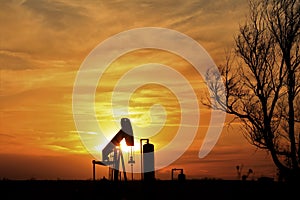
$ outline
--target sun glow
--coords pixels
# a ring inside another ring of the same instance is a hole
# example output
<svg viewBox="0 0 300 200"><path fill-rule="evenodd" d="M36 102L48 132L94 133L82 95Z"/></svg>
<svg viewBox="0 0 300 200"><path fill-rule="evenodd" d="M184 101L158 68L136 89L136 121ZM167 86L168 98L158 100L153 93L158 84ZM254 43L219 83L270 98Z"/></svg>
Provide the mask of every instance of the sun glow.
<svg viewBox="0 0 300 200"><path fill-rule="evenodd" d="M144 74L147 73L149 77L157 66L147 66L147 68L139 67L147 63L160 63L170 67L186 77L195 90L198 97L203 93L202 88L200 88L202 80L201 76L197 75L197 71L186 61L180 57L169 52L160 50L150 50L144 50L134 51L121 56L112 63L106 70L99 81L95 98L95 109L97 118L101 128L105 134L115 130L111 128L117 126L122 117L126 117L130 118L135 127L143 128L156 126L154 127L177 126L180 122L180 103L173 92L165 86L156 82L145 84L138 87L129 95L125 90L130 86L140 82L144 79ZM182 86L183 82L170 80L172 84L177 84L181 93L186 93L186 88ZM124 74L129 76L130 72L134 74L133 78L126 79ZM148 138L153 135L147 134ZM151 130L153 133L158 131Z"/></svg>
<svg viewBox="0 0 300 200"><path fill-rule="evenodd" d="M134 152L140 152L140 144L138 140L136 138L134 141L134 146L127 146L125 139L123 139L120 143L120 149L124 152L131 152L132 149Z"/></svg>

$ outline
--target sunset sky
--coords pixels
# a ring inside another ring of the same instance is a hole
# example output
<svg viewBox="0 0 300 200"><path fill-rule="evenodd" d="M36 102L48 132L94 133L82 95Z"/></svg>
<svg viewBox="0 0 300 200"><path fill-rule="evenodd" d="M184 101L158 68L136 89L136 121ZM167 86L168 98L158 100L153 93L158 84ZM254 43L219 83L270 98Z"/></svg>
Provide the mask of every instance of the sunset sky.
<svg viewBox="0 0 300 200"><path fill-rule="evenodd" d="M107 1L95 0L78 1L64 0L5 0L0 2L1 13L0 52L0 109L0 178L19 179L92 179L92 159L101 159L100 152L107 142L96 140L100 132L87 120L83 131L77 129L73 116L73 88L79 70L92 51L102 42L118 33L136 28L151 27L168 28L182 33L197 41L208 53L216 65L222 64L225 58L224 51L232 46L240 23L243 23L248 12L247 0L217 0L213 1L195 0L188 1L180 0L153 1L125 0ZM195 128L192 122L198 114L199 118L196 135L186 152L170 165L157 170L156 179L171 179L171 168L183 168L188 179L212 178L237 179L236 166L243 165L244 175L250 167L254 171L253 179L261 176L276 177L276 170L268 154L250 145L243 136L238 122L224 128L217 143L209 154L203 158L198 158L198 153L208 129L211 111L201 104L201 99L206 98L207 90L203 79L189 62L179 56L166 51L154 49L142 49L125 54L119 57L104 71L95 91L95 117L103 133L108 139L113 137L119 129L119 120L123 117L129 117L132 121L136 147L135 158L135 171L139 172L139 138L151 138L156 150L163 149L175 136L179 127ZM158 65L148 63L158 63L167 67L172 71L179 71L163 84L151 82L140 86L130 94L126 89L156 76L164 76ZM188 82L195 93L199 113L192 106L190 92L183 101L176 96L188 92L183 80ZM109 176L106 167L98 166L97 177ZM164 85L177 83L178 95ZM89 87L90 82L88 75L84 87ZM232 120L232 116L227 115L225 124ZM181 121L182 115L187 116L185 123ZM85 103L81 108L83 113L87 109ZM182 81L177 80L176 76L185 77ZM124 74L130 76L121 80ZM136 42L133 37L128 42ZM135 180L141 177L136 173ZM129 111L124 115L124 109ZM111 98L115 99L112 105ZM81 98L86 98L84 93ZM111 109L116 109L114 114Z"/></svg>

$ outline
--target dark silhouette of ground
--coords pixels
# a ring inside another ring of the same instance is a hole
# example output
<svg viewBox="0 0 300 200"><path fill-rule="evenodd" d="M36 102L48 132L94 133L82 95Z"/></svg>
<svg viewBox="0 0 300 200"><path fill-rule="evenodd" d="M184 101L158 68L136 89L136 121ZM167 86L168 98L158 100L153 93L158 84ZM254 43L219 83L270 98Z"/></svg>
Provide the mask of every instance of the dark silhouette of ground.
<svg viewBox="0 0 300 200"><path fill-rule="evenodd" d="M186 200L191 199L264 199L286 199L298 194L299 186L292 184L282 183L271 181L244 181L210 180L201 180L169 181L159 180L151 182L134 181L122 182L116 182L105 180L98 180L94 181L90 180L28 180L24 181L12 180L1 180L0 185L1 199L89 199L93 198L100 199L118 199L122 200L147 199L159 200L160 199L182 199Z"/></svg>

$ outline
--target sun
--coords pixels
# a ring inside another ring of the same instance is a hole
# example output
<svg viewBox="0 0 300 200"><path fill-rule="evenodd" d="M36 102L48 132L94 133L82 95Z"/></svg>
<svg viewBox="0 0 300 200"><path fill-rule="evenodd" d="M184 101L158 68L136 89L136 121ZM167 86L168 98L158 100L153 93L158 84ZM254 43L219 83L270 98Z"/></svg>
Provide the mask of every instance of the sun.
<svg viewBox="0 0 300 200"><path fill-rule="evenodd" d="M120 149L124 152L131 152L132 149L134 152L140 152L140 144L138 140L136 139L134 139L134 146L130 147L132 146L127 146L125 139L123 139L120 143Z"/></svg>
<svg viewBox="0 0 300 200"><path fill-rule="evenodd" d="M128 147L124 138L123 140L121 140L120 144L120 148L122 151L129 152L131 148L129 145Z"/></svg>

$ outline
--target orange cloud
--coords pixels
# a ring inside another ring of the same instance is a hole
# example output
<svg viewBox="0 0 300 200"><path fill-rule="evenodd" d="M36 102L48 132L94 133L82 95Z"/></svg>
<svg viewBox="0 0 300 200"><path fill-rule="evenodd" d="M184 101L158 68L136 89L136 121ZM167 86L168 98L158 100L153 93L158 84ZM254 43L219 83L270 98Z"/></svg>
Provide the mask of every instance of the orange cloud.
<svg viewBox="0 0 300 200"><path fill-rule="evenodd" d="M0 25L2 29L0 35L1 40L0 59L0 156L11 155L4 158L6 165L2 165L0 177L14 177L25 178L31 176L32 171L37 170L36 165L40 165L39 157L47 156L88 154L73 121L72 104L73 85L80 66L90 51L107 38L122 31L145 26L170 28L181 32L197 40L208 52L217 64L223 61L223 49L232 44L232 37L245 13L247 5L245 1L230 0L226 1L187 1L175 0L142 2L137 0L125 1L77 1L16 0L1 2ZM98 84L96 99L97 117L99 124L106 126L109 138L118 128L110 112L111 106L110 98L112 94L113 86L121 75L137 66L151 62L155 62L169 66L183 74L194 88L197 98L201 99L206 92L202 77L195 75L195 70L183 59L170 53L162 51L141 50L127 54L119 58L112 64ZM235 154L234 149L240 150L242 147L237 144L243 140L239 137L226 138L223 134L212 155L206 158L205 169L198 173L197 168L199 164L194 162L194 157L199 148L205 135L210 116L210 111L199 103L200 116L199 129L197 135L188 152L192 157L184 155L184 166L192 177L211 175L222 176L217 171L224 166L228 166L228 160L238 161L242 156L247 157L252 152L246 151ZM164 119L162 115L150 116L148 112L155 97L164 106L167 113L167 126L161 130L161 135L157 137L158 147L165 145L174 135L179 123L179 103L171 92L157 85L151 89L144 87L138 88L132 96L130 101L132 117L157 122ZM14 164L22 165L27 162L33 162L23 174L13 175L21 168L13 168L6 163L18 158L20 154L29 156ZM32 175L47 178L56 178L55 171L48 175L46 170ZM64 164L54 169L59 171L58 175L63 177L67 170ZM85 133L91 139L94 133L94 128L86 121L89 132ZM77 176L78 172L70 173L64 177L86 177L86 174ZM85 157L81 160L76 156L76 163L85 162L90 158ZM209 162L214 156L218 157L216 162ZM178 84L180 92L184 94L185 90ZM54 165L48 164L42 166L48 169ZM243 143L243 148L247 149L251 146ZM54 162L64 160L51 157ZM218 158L227 154L227 158L223 160ZM185 109L185 113L191 113L192 109ZM271 162L259 163L263 167ZM213 167L213 172L203 173ZM88 79L83 87L89 87ZM138 80L133 80L127 84L133 84ZM120 98L116 103L120 103L124 99ZM144 79L142 75L135 79ZM89 167L82 166L86 171ZM141 125L141 121L135 121Z"/></svg>

